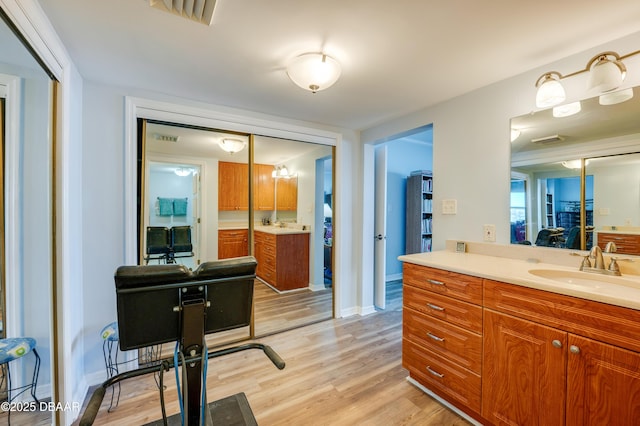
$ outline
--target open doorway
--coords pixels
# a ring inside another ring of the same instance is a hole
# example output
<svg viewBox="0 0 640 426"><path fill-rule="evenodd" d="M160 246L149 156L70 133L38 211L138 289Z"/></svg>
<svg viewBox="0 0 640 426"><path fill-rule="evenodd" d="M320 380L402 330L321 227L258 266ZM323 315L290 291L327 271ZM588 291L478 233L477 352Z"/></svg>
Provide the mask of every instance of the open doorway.
<svg viewBox="0 0 640 426"><path fill-rule="evenodd" d="M396 136L375 146L375 197L374 264L374 301L377 309L396 309L401 307L402 299L402 263L397 260L398 256L406 254L407 231L407 206L416 205L415 200L408 204L407 191L407 183L410 176L430 174L433 166L433 125L427 125ZM431 238L431 216L429 212L423 219L429 222L428 230L421 223L418 238L422 239ZM417 203L421 209L420 216L430 210L422 198L427 192L420 193L421 200ZM430 246L425 246L424 251L430 250ZM432 192L432 187L428 187L428 192ZM429 231L428 236L421 231Z"/></svg>

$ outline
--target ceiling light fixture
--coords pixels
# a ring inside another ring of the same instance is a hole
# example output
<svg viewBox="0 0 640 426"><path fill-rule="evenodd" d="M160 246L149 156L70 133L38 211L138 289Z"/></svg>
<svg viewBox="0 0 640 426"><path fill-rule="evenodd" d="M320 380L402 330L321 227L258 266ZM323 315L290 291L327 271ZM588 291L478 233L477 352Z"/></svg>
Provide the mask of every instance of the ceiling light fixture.
<svg viewBox="0 0 640 426"><path fill-rule="evenodd" d="M632 99L634 95L633 88L628 88L622 90L611 92L606 93L599 96L599 104L604 106L618 104L626 101Z"/></svg>
<svg viewBox="0 0 640 426"><path fill-rule="evenodd" d="M575 160L562 161L562 163L561 163L565 168L572 169L579 169L582 167L580 158ZM584 166L588 165L589 161L590 160L586 159L585 160Z"/></svg>
<svg viewBox="0 0 640 426"><path fill-rule="evenodd" d="M537 89L536 96L536 106L542 108L554 106L561 103L566 99L566 95L561 83L563 79L587 72L589 72L589 77L587 89L591 91L595 91L599 94L612 91L620 87L626 75L626 68L622 60L638 54L640 54L639 50L624 55L620 55L615 52L609 51L601 53L591 58L584 69L576 71L566 75L563 75L555 71L546 72L536 80L535 85Z"/></svg>
<svg viewBox="0 0 640 426"><path fill-rule="evenodd" d="M217 141L220 148L229 153L233 154L243 150L246 145L245 141L239 139L229 138L224 138Z"/></svg>
<svg viewBox="0 0 640 426"><path fill-rule="evenodd" d="M287 69L287 73L290 79L298 86L313 93L326 89L333 85L338 79L341 73L341 68L339 63L333 58L323 53L305 53L294 59Z"/></svg>
<svg viewBox="0 0 640 426"><path fill-rule="evenodd" d="M192 170L188 168L178 167L180 168L176 168L174 172L177 176L184 177L189 176L192 172Z"/></svg>

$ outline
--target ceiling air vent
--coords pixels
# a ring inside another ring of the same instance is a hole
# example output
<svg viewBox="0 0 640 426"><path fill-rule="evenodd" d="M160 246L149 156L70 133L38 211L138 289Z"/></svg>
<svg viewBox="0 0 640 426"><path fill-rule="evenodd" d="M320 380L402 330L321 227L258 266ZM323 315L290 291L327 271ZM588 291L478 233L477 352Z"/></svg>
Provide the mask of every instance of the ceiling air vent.
<svg viewBox="0 0 640 426"><path fill-rule="evenodd" d="M152 7L169 12L206 25L211 25L212 23L216 0L149 0L149 5Z"/></svg>
<svg viewBox="0 0 640 426"><path fill-rule="evenodd" d="M153 136L155 140L169 142L178 142L179 138L178 136L166 135L158 134L154 134Z"/></svg>
<svg viewBox="0 0 640 426"><path fill-rule="evenodd" d="M566 138L557 134L556 135L552 135L539 138L531 139L532 144L533 143L542 143L542 144L562 141Z"/></svg>

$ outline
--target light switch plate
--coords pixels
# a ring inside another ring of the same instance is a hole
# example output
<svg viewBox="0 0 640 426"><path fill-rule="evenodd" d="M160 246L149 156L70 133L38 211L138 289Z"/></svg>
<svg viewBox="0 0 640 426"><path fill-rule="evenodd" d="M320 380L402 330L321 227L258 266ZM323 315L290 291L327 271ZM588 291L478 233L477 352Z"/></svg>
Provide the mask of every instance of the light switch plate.
<svg viewBox="0 0 640 426"><path fill-rule="evenodd" d="M442 214L453 215L453 214L457 214L457 200L455 199L444 199L446 200L442 200Z"/></svg>

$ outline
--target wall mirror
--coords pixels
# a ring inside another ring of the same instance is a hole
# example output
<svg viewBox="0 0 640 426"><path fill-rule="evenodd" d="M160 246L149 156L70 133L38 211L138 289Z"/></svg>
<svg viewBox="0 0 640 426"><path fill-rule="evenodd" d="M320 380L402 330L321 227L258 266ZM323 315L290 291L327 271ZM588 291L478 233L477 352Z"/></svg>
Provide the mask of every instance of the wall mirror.
<svg viewBox="0 0 640 426"><path fill-rule="evenodd" d="M51 138L53 97L52 93L53 81L23 42L13 31L4 12L0 11L1 18L0 27L0 99L2 151L0 171L3 198L0 220L2 224L0 258L0 337L33 337L36 341L36 348L41 360L36 395L43 400L51 398L54 392L51 363L55 338L52 334L52 296L53 292L52 253L53 216L52 183L52 161L53 143ZM27 353L23 361L10 363L12 387L30 384L36 358ZM7 396L0 389L0 399Z"/></svg>
<svg viewBox="0 0 640 426"><path fill-rule="evenodd" d="M145 168L138 173L143 178L139 184L140 198L139 240L140 264L179 263L193 269L203 262L253 254L258 260L257 278L254 289L254 312L252 326L208 336L208 344L212 346L253 337L259 337L333 317L332 271L333 147L325 145L166 123L140 120L143 137L139 143L140 162ZM181 250L169 247L178 230L184 238ZM162 348L163 353L174 349Z"/></svg>
<svg viewBox="0 0 640 426"><path fill-rule="evenodd" d="M595 244L601 245L606 230L615 233L640 234L640 194L638 172L640 166L637 153L640 149L640 91L635 87L581 101L571 110L565 105L516 117L511 120L511 176L510 235L511 243L588 250Z"/></svg>

